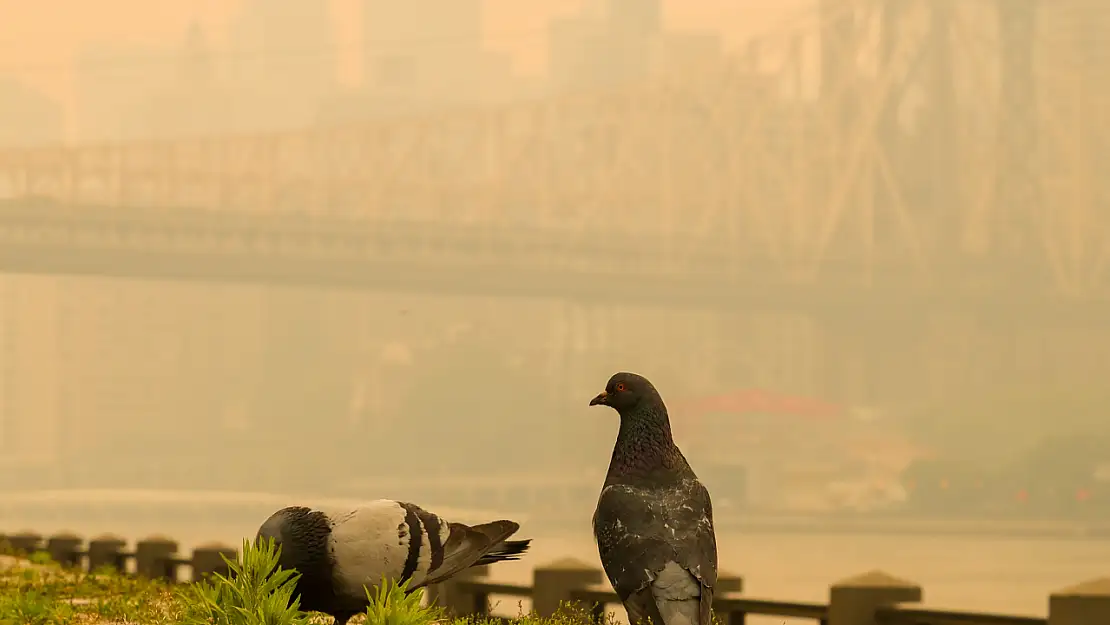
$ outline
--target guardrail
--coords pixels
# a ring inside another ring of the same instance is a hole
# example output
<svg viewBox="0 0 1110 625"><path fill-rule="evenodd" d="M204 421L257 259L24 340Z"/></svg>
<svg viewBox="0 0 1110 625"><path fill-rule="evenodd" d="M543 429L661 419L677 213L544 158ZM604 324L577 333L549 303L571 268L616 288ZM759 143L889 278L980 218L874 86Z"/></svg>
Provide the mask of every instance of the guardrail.
<svg viewBox="0 0 1110 625"><path fill-rule="evenodd" d="M223 544L211 543L196 547L189 558L179 554L179 543L172 539L160 536L152 536L137 542L133 550L127 549L127 541L115 535L102 535L87 541L76 535L67 533L57 534L45 539L40 535L30 532L9 535L0 534L0 543L5 543L17 553L47 552L53 560L67 567L76 567L91 571L107 567L123 572L130 572L150 578L175 582L186 581L180 569L188 567L191 573L189 579L195 580L212 573L226 574L229 570L220 554L234 560L239 550Z"/></svg>
<svg viewBox="0 0 1110 625"><path fill-rule="evenodd" d="M828 603L782 601L746 597L742 595L742 580L726 573L719 576L714 610L726 625L744 625L748 615L810 620L824 625L1110 625L1110 578L1091 581L1053 594L1049 600L1050 613L1047 618L1027 616L928 609L920 605L924 591L918 585L880 571L871 571L831 585ZM491 595L530 598L534 609L540 616L551 616L564 603L580 602L591 606L595 622L602 623L608 607L621 603L615 593L602 583L603 575L599 569L571 559L536 568L532 586L485 582L487 571L480 569L470 570L441 585L436 596L439 603L459 615L469 614L489 616Z"/></svg>
<svg viewBox="0 0 1110 625"><path fill-rule="evenodd" d="M918 585L880 571L872 571L830 585L828 603L780 601L742 596L743 584L741 577L723 572L719 575L713 609L726 625L744 625L748 615L806 619L824 625L1110 625L1110 577L1093 580L1055 592L1048 599L1048 618L1026 616L928 609L920 605L924 590ZM534 568L532 585L487 582L488 567L475 567L429 590L430 597L456 615L491 617L491 595L531 599L533 610L541 617L554 615L562 605L576 603L590 606L595 622L602 623L609 607L621 604L615 593L604 583L601 569L570 558ZM16 552L46 551L59 563L91 570L106 566L148 577L177 582L185 581L179 569L190 567L192 580L216 572L227 573L221 554L234 559L238 550L222 544L208 544L196 548L188 559L178 555L179 543L166 537L151 537L138 541L130 551L125 540L109 534L87 541L73 534L60 534L45 538L31 532L0 536Z"/></svg>

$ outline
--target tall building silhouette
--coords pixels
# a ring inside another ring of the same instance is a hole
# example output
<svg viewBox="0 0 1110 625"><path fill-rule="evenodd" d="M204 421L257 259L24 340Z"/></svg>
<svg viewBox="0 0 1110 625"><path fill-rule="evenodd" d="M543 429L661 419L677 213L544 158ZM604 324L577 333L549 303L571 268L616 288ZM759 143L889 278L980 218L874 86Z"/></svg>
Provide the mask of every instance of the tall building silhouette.
<svg viewBox="0 0 1110 625"><path fill-rule="evenodd" d="M158 94L165 84L163 78L166 68L167 56L156 49L101 41L80 51L75 62L74 77L76 106L71 138L78 142L120 141L147 138L148 125L142 111Z"/></svg>
<svg viewBox="0 0 1110 625"><path fill-rule="evenodd" d="M65 120L61 107L46 95L11 77L0 75L0 120L18 120L18 123L0 123L0 146L23 146L55 144L63 139L65 132Z"/></svg>
<svg viewBox="0 0 1110 625"><path fill-rule="evenodd" d="M413 108L446 106L494 100L504 97L511 91L511 67L507 57L487 51L484 44L484 0L412 0L405 2L390 0L363 0L364 87L372 108L384 111L407 111Z"/></svg>
<svg viewBox="0 0 1110 625"><path fill-rule="evenodd" d="M552 88L556 90L592 90L619 89L624 85L641 83L654 74L693 68L703 69L722 58L722 48L719 35L699 32L685 33L668 32L664 28L661 0L592 0L579 15L555 20L550 27L549 74Z"/></svg>
<svg viewBox="0 0 1110 625"><path fill-rule="evenodd" d="M214 61L213 50L206 32L197 22L190 25L182 42L168 61L161 92L145 103L144 112L150 135L174 137L212 135L234 131L231 109L232 100L227 92L227 82Z"/></svg>
<svg viewBox="0 0 1110 625"><path fill-rule="evenodd" d="M223 64L235 90L232 95L237 103L235 125L240 131L301 127L314 123L318 118L320 107L336 91L337 55L331 18L327 2L311 2L303 0L247 0L243 10L231 28L232 45Z"/></svg>
<svg viewBox="0 0 1110 625"><path fill-rule="evenodd" d="M606 0L605 13L613 31L634 37L657 37L663 30L661 0Z"/></svg>
<svg viewBox="0 0 1110 625"><path fill-rule="evenodd" d="M413 0L406 2L387 0L365 0L363 16L364 71L365 83L383 88L408 89L428 95L451 90L446 83L453 70L470 69L481 54L483 31L483 0Z"/></svg>
<svg viewBox="0 0 1110 625"><path fill-rule="evenodd" d="M35 406L27 394L15 420L42 430L45 422L55 423L38 438L40 454L55 453L63 482L73 485L131 486L190 478L187 459L198 454L225 454L231 434L244 428L243 419L234 414L254 388L262 356L260 288L180 282L151 282L89 276L85 277L37 278L35 307L43 310L39 320L23 314L21 371L33 367L55 374L36 372ZM41 293L47 280L58 283L52 299ZM56 346L53 352L39 347L27 352L33 344ZM98 457L97 466L89 466L81 459ZM31 286L23 286L23 297L32 298ZM52 353L56 353L54 368L45 367Z"/></svg>

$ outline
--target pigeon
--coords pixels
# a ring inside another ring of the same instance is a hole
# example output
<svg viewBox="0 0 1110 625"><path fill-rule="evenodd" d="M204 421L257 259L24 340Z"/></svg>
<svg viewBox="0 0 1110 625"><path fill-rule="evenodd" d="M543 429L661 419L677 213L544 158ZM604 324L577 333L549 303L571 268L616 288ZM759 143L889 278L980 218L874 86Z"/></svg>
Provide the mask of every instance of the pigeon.
<svg viewBox="0 0 1110 625"><path fill-rule="evenodd" d="M673 441L667 409L658 391L645 377L621 371L611 377L604 390L590 401L590 406L610 406L620 414L620 426L607 473L593 518L593 530L604 571L628 614L630 624L653 625L709 625L717 574L718 558L710 495Z"/></svg>
<svg viewBox="0 0 1110 625"><path fill-rule="evenodd" d="M472 526L451 522L408 502L381 499L369 502L352 509L327 510L298 506L284 508L274 513L258 530L256 543L269 536L281 549L279 564L283 570L293 569L300 573L293 597L300 597L300 610L326 613L334 618L336 625L345 625L353 615L365 612L369 604L365 588L375 589L385 577L399 583L408 582L408 592L443 581L469 567L517 559L529 548L531 540L506 540L519 530L519 524L509 520L499 520Z"/></svg>

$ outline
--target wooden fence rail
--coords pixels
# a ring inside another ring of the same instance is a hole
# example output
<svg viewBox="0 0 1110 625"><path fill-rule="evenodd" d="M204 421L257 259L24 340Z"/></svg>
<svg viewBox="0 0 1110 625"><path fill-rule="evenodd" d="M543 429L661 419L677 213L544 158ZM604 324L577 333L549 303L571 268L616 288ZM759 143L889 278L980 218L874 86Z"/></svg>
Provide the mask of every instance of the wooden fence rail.
<svg viewBox="0 0 1110 625"><path fill-rule="evenodd" d="M1093 580L1053 593L1048 599L1048 618L969 612L934 610L921 607L922 587L877 570L832 584L827 603L792 602L750 598L742 595L742 578L729 574L719 574L714 610L726 625L745 625L747 615L810 620L821 625L1110 625L1110 577ZM609 608L619 606L618 597L604 584L601 570L571 558L534 568L532 585L489 582L487 567L476 567L428 590L430 597L454 614L490 616L492 595L528 599L539 616L552 616L567 602L590 606L595 622L601 622ZM106 566L152 578L182 582L181 567L189 566L194 580L208 574L228 571L221 554L234 559L238 549L214 543L195 548L190 558L181 558L177 541L160 536L139 540L131 551L124 540L111 535L94 538L84 547L84 539L68 533L45 538L32 532L0 536L16 552L46 551L61 564L93 570Z"/></svg>

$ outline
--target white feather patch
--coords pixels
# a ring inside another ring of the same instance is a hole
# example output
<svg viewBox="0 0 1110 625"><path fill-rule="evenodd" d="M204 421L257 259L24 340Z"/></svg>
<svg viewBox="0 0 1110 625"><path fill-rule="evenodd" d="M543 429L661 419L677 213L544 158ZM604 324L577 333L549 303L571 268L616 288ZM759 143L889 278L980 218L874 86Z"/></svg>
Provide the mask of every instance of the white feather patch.
<svg viewBox="0 0 1110 625"><path fill-rule="evenodd" d="M451 534L451 530L446 519L440 518L439 537L439 542L441 547L443 559L447 557L446 544ZM442 565L442 558L441 563Z"/></svg>
<svg viewBox="0 0 1110 625"><path fill-rule="evenodd" d="M432 560L432 544L430 539L429 528L421 522L421 542L417 566L408 587L413 588L421 584L429 577ZM442 558L444 546L450 534L450 529L446 520L424 509L425 515L434 517L438 522L438 540L440 553Z"/></svg>
<svg viewBox="0 0 1110 625"><path fill-rule="evenodd" d="M330 539L330 549L333 559L336 590L343 594L361 598L365 596L364 586L372 589L379 585L383 578L396 580L402 575L408 554L410 538L405 520L406 510L398 503L391 500L377 500L347 511L326 512L333 523ZM422 546L421 555L426 551Z"/></svg>
<svg viewBox="0 0 1110 625"><path fill-rule="evenodd" d="M427 528L420 521L420 544L416 568L409 583L409 588L413 588L425 580L431 563L431 555L430 546Z"/></svg>

